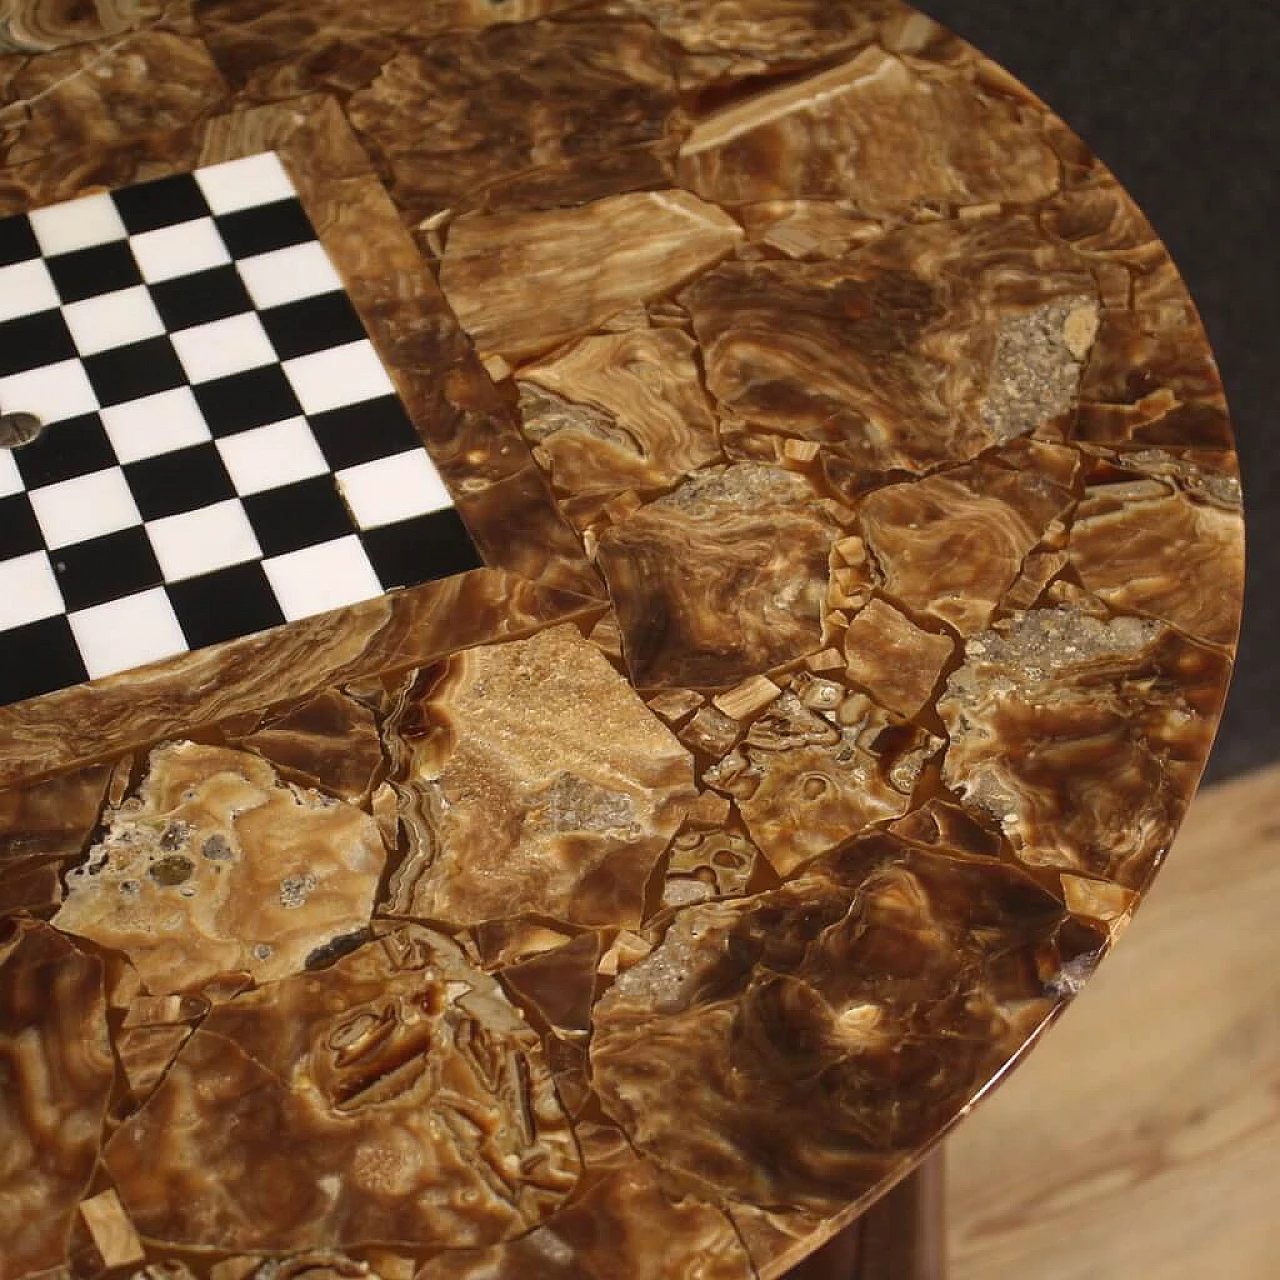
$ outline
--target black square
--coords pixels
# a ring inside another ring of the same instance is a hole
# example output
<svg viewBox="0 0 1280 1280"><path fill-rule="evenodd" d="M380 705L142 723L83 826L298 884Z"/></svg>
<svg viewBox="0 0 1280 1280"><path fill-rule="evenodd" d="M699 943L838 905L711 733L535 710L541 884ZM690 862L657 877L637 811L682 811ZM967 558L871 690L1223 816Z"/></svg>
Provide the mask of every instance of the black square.
<svg viewBox="0 0 1280 1280"><path fill-rule="evenodd" d="M53 484L116 466L117 458L97 413L49 424L36 439L14 451L13 458L28 490Z"/></svg>
<svg viewBox="0 0 1280 1280"><path fill-rule="evenodd" d="M57 616L0 632L0 704L8 704L85 682L88 675L66 616Z"/></svg>
<svg viewBox="0 0 1280 1280"><path fill-rule="evenodd" d="M186 376L169 337L160 336L84 357L83 364L100 403L104 407L127 402L186 385Z"/></svg>
<svg viewBox="0 0 1280 1280"><path fill-rule="evenodd" d="M421 447L422 443L400 400L392 394L349 406L311 415L308 419L316 439L330 466L338 470Z"/></svg>
<svg viewBox="0 0 1280 1280"><path fill-rule="evenodd" d="M174 583L166 589L189 646L193 649L247 635L283 624L285 619L260 563L251 562Z"/></svg>
<svg viewBox="0 0 1280 1280"><path fill-rule="evenodd" d="M0 266L6 266L41 257L41 251L28 218L24 213L0 219Z"/></svg>
<svg viewBox="0 0 1280 1280"><path fill-rule="evenodd" d="M332 475L324 475L246 497L242 501L265 557L280 555L351 534L355 528L339 495Z"/></svg>
<svg viewBox="0 0 1280 1280"><path fill-rule="evenodd" d="M233 264L150 285L150 293L168 331L173 332L189 327L222 319L253 310L253 305L242 280Z"/></svg>
<svg viewBox="0 0 1280 1280"><path fill-rule="evenodd" d="M235 489L219 453L213 443L203 443L127 464L123 470L143 519L149 521L203 508L235 497Z"/></svg>
<svg viewBox="0 0 1280 1280"><path fill-rule="evenodd" d="M180 174L135 185L113 193L113 200L129 233L134 235L208 216L210 211L196 180L191 174Z"/></svg>
<svg viewBox="0 0 1280 1280"><path fill-rule="evenodd" d="M303 411L285 374L279 366L270 365L253 370L206 382L193 387L193 392L213 436L223 436L300 416Z"/></svg>
<svg viewBox="0 0 1280 1280"><path fill-rule="evenodd" d="M20 493L0 499L0 562L44 549L44 540L29 499L25 493Z"/></svg>
<svg viewBox="0 0 1280 1280"><path fill-rule="evenodd" d="M298 199L286 199L226 214L216 217L218 229L233 258L239 259L318 239Z"/></svg>
<svg viewBox="0 0 1280 1280"><path fill-rule="evenodd" d="M258 315L277 353L283 361L365 339L367 334L352 304L344 293L335 291L262 310Z"/></svg>
<svg viewBox="0 0 1280 1280"><path fill-rule="evenodd" d="M163 575L145 531L140 527L134 527L62 548L49 554L67 609L72 612L128 596L163 583Z"/></svg>
<svg viewBox="0 0 1280 1280"><path fill-rule="evenodd" d="M62 301L67 304L134 286L142 282L140 270L126 241L117 241L106 244L47 258L46 263Z"/></svg>
<svg viewBox="0 0 1280 1280"><path fill-rule="evenodd" d="M77 357L77 350L61 311L47 310L0 323L0 378ZM22 411L22 405L3 405L4 411Z"/></svg>
<svg viewBox="0 0 1280 1280"><path fill-rule="evenodd" d="M451 576L484 566L466 528L456 510L449 508L361 533L361 540L382 586L388 590Z"/></svg>

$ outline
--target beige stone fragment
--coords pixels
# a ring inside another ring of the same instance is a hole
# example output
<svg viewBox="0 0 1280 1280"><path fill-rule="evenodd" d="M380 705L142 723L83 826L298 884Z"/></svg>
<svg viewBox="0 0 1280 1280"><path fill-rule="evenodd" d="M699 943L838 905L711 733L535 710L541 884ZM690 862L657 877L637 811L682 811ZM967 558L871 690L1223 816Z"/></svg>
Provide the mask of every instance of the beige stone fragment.
<svg viewBox="0 0 1280 1280"><path fill-rule="evenodd" d="M732 689L713 697L713 705L731 719L739 721L750 718L778 697L781 692L780 687L766 676L754 676Z"/></svg>
<svg viewBox="0 0 1280 1280"><path fill-rule="evenodd" d="M652 949L652 944L641 935L629 930L622 930L600 958L596 971L602 976L615 977L646 957Z"/></svg>
<svg viewBox="0 0 1280 1280"><path fill-rule="evenodd" d="M1025 560L1020 574L1004 598L1003 605L1010 609L1027 609L1036 603L1046 587L1069 563L1070 557L1064 551L1046 551L1031 553Z"/></svg>
<svg viewBox="0 0 1280 1280"><path fill-rule="evenodd" d="M589 640L601 653L619 663L623 660L622 639L617 617L610 611L602 617L591 630Z"/></svg>
<svg viewBox="0 0 1280 1280"><path fill-rule="evenodd" d="M704 702L704 696L696 691L685 689L673 689L662 692L647 699L647 706L668 723L674 724L684 719L698 709Z"/></svg>
<svg viewBox="0 0 1280 1280"><path fill-rule="evenodd" d="M1114 939L1127 924L1138 901L1138 895L1118 885L1070 874L1063 874L1060 879L1067 909L1073 914L1100 921L1107 925Z"/></svg>
<svg viewBox="0 0 1280 1280"><path fill-rule="evenodd" d="M689 808L686 819L686 825L695 828L719 828L728 819L731 807L729 801L724 797L712 791L703 791Z"/></svg>
<svg viewBox="0 0 1280 1280"><path fill-rule="evenodd" d="M829 648L807 658L805 664L808 670L812 672L829 672L842 670L845 665L845 657L839 649Z"/></svg>
<svg viewBox="0 0 1280 1280"><path fill-rule="evenodd" d="M137 794L107 813L104 838L68 876L67 898L53 922L60 928L126 953L151 993L160 994L191 989L226 971L247 970L259 982L269 982L301 969L337 941L367 927L385 854L373 819L352 805L282 782L268 762L249 752L179 741L155 748Z"/></svg>
<svg viewBox="0 0 1280 1280"><path fill-rule="evenodd" d="M705 706L681 729L678 736L688 748L717 757L723 755L733 744L739 733L739 724L714 706Z"/></svg>
<svg viewBox="0 0 1280 1280"><path fill-rule="evenodd" d="M117 1193L111 1188L81 1203L78 1209L106 1266L115 1267L144 1261L145 1252L138 1235L120 1203Z"/></svg>
<svg viewBox="0 0 1280 1280"><path fill-rule="evenodd" d="M694 796L691 756L613 668L572 626L563 625L518 642L472 649L448 661L443 676L392 718L391 732L409 733L407 767L401 790L401 815L408 831L409 853L391 882L391 907L398 914L448 920L456 926L527 914L587 925L639 923L645 882ZM423 735L418 725L436 726L438 731Z"/></svg>
<svg viewBox="0 0 1280 1280"><path fill-rule="evenodd" d="M624 307L668 293L731 252L744 236L741 227L726 214L689 193L676 190L615 195L578 208L490 215L467 214L453 223L440 272L441 288L483 358L500 353L510 364L588 332ZM536 312L538 324L528 323Z"/></svg>

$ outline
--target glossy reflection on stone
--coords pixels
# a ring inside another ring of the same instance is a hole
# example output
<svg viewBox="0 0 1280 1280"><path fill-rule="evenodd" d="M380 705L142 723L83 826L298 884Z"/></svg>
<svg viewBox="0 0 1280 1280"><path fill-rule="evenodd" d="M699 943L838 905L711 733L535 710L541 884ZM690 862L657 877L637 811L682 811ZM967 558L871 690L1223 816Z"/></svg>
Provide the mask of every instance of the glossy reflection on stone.
<svg viewBox="0 0 1280 1280"><path fill-rule="evenodd" d="M986 449L1057 420L1069 411L1097 325L1096 286L1083 261L1020 214L977 223L949 222L895 229L836 262L732 261L707 272L682 294L705 354L709 387L722 405L750 425L823 443L832 482L857 496L868 472L924 468L973 458Z"/></svg>
<svg viewBox="0 0 1280 1280"><path fill-rule="evenodd" d="M297 975L217 1008L197 1030L150 1101L115 1134L104 1152L105 1164L138 1230L148 1238L186 1245L267 1251L403 1242L422 1248L487 1244L534 1228L573 1188L579 1160L535 1037L492 979L469 966L454 942L430 930L408 926L387 933L320 973Z"/></svg>
<svg viewBox="0 0 1280 1280"><path fill-rule="evenodd" d="M223 972L244 969L264 983L298 971L336 942L367 927L385 854L373 818L353 806L282 782L268 763L251 753L185 742L164 745L151 752L148 771L135 796L106 812L104 837L68 876L67 899L53 922L60 928L126 953L152 993L193 988Z"/></svg>
<svg viewBox="0 0 1280 1280"><path fill-rule="evenodd" d="M953 674L937 707L951 737L942 775L974 811L997 820L1021 861L1109 878L1140 889L1171 843L1207 751L1226 685L1227 659L1158 623L1132 618L1101 619L1067 607L1022 613L968 642L965 665Z"/></svg>
<svg viewBox="0 0 1280 1280"><path fill-rule="evenodd" d="M98 1154L100 1137L115 1071L108 1030L102 961L75 948L67 938L38 921L0 923L0 1115L0 1273L7 1280L18 1280L64 1264L77 1203L88 1188Z"/></svg>
<svg viewBox="0 0 1280 1280"><path fill-rule="evenodd" d="M640 687L733 685L763 670L800 657L818 647L831 546L838 532L811 485L801 476L769 466L743 463L705 470L668 495L653 502L602 535L597 556L619 616L629 673Z"/></svg>
<svg viewBox="0 0 1280 1280"><path fill-rule="evenodd" d="M833 1213L866 1192L958 1110L1043 1020L1056 1002L1051 989L1064 965L1083 963L1101 945L1102 935L1072 922L1059 902L1014 871L911 849L888 835L875 835L817 862L781 889L746 899L694 906L680 913L657 950L618 979L597 1006L591 1056L595 1085L606 1107L635 1145L680 1184L710 1198Z"/></svg>
<svg viewBox="0 0 1280 1280"><path fill-rule="evenodd" d="M394 718L392 728L407 744L405 776L397 782L410 853L393 879L391 905L395 912L463 924L532 913L580 924L638 924L648 877L693 797L691 757L600 653L569 626L542 632L531 640L476 649L459 656Z"/></svg>
<svg viewBox="0 0 1280 1280"><path fill-rule="evenodd" d="M417 1273L415 1280L616 1280L672 1280L673 1276L701 1280L751 1280L753 1271L730 1220L720 1210L693 1198L674 1199L665 1193L653 1168L633 1158L607 1173L578 1200L522 1239L481 1251L458 1251L440 1256Z"/></svg>

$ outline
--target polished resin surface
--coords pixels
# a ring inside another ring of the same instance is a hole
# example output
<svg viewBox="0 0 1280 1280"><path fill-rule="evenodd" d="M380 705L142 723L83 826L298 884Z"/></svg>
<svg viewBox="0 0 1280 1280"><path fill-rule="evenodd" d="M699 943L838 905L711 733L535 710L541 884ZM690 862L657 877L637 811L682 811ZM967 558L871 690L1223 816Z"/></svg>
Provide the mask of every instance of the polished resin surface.
<svg viewBox="0 0 1280 1280"><path fill-rule="evenodd" d="M1207 756L1230 675L1241 602L1243 535L1238 476L1223 391L1193 304L1159 240L1105 167L1026 90L964 43L894 0L268 0L106 0L94 7L16 0L0 6L0 218L274 154L485 566L390 592L0 708L0 1280L772 1280L847 1223L966 1112L1076 993L1121 932L1172 843Z"/></svg>

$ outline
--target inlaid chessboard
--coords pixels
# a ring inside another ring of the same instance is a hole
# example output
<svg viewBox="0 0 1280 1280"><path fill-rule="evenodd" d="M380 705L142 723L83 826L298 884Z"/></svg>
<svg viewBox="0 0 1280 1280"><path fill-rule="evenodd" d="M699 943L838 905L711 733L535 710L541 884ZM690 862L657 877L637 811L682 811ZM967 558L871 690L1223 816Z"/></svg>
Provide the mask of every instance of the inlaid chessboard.
<svg viewBox="0 0 1280 1280"><path fill-rule="evenodd" d="M482 563L277 155L269 152L0 219L0 412L33 414L44 426L34 441L0 452L0 703L14 702L477 567Z"/></svg>

